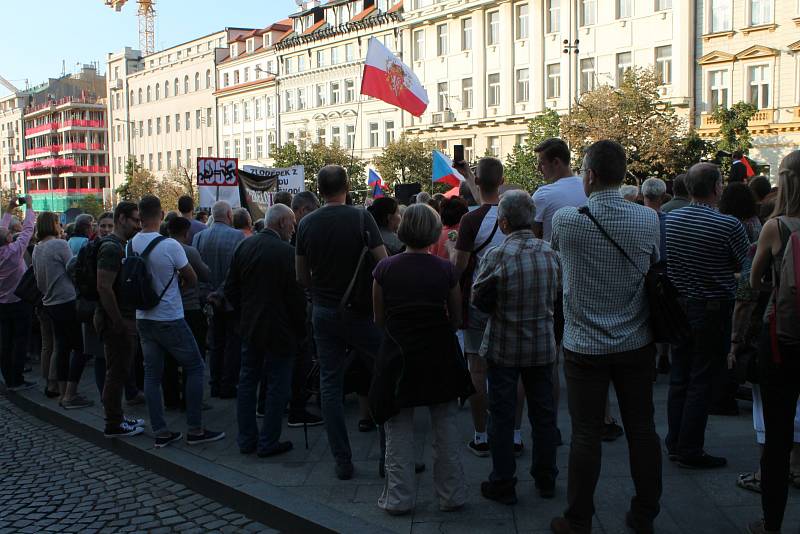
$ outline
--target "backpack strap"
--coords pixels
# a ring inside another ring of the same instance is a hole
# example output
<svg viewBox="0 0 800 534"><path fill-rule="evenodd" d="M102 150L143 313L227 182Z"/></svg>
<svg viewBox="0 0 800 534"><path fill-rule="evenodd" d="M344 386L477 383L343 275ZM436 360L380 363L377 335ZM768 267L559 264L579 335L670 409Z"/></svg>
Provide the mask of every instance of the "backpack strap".
<svg viewBox="0 0 800 534"><path fill-rule="evenodd" d="M152 240L145 248L140 255L142 258L146 258L157 245L168 238L162 235L159 235Z"/></svg>

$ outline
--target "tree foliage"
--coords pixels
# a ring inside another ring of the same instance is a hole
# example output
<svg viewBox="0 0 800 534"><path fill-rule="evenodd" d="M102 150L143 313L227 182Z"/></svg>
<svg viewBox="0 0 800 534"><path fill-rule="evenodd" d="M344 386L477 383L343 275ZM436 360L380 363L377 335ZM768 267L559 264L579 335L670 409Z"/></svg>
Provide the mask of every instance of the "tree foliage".
<svg viewBox="0 0 800 534"><path fill-rule="evenodd" d="M3 188L0 188L0 209L4 215L6 210L12 199L16 199L25 195L15 190ZM17 205L11 212L13 216L21 220L24 216L21 208Z"/></svg>
<svg viewBox="0 0 800 534"><path fill-rule="evenodd" d="M126 181L115 190L122 200L137 202L146 194L156 195L161 201L162 207L165 211L176 210L178 197L189 194L198 202L198 191L193 174L186 169L181 167L171 169L163 179L158 179L149 171L133 160L128 160L126 167Z"/></svg>
<svg viewBox="0 0 800 534"><path fill-rule="evenodd" d="M672 105L661 100L659 92L659 81L653 69L632 69L627 71L619 88L604 85L582 95L570 115L563 117L561 123L561 133L576 154L594 142L603 139L611 139L618 142L626 149L629 173L641 180L651 176L672 177L678 170L678 154L681 140L687 129L684 121L677 115Z"/></svg>
<svg viewBox="0 0 800 534"><path fill-rule="evenodd" d="M431 193L444 192L449 187L442 184L432 184L432 153L437 147L434 141L403 134L397 139L389 143L385 148L382 154L374 158L373 163L386 184L392 187L396 184L419 182L423 190Z"/></svg>
<svg viewBox="0 0 800 534"><path fill-rule="evenodd" d="M330 164L341 165L347 170L352 190L366 189L365 174L365 164L360 158L352 157L352 153L336 144L332 145L327 145L323 143L314 143L301 148L293 143L287 143L273 152L274 165L278 167L288 167L296 165L304 165L306 190L317 193L316 175L322 167Z"/></svg>
<svg viewBox="0 0 800 534"><path fill-rule="evenodd" d="M507 183L519 185L530 193L545 183L545 178L538 172L538 156L534 151L535 147L547 138L560 136L560 124L561 118L555 110L548 110L528 121L528 131L522 144L516 144L507 159L505 166L505 179Z"/></svg>
<svg viewBox="0 0 800 534"><path fill-rule="evenodd" d="M752 137L748 128L748 122L757 111L756 107L749 103L739 102L728 108L720 106L715 109L711 117L719 123L717 149L727 152L731 152L739 150L746 153L752 146Z"/></svg>
<svg viewBox="0 0 800 534"><path fill-rule="evenodd" d="M103 213L108 210L109 207L105 206L101 198L99 198L95 195L86 195L80 198L79 198L72 202L70 207L80 209L82 213L86 213L91 215L96 219Z"/></svg>

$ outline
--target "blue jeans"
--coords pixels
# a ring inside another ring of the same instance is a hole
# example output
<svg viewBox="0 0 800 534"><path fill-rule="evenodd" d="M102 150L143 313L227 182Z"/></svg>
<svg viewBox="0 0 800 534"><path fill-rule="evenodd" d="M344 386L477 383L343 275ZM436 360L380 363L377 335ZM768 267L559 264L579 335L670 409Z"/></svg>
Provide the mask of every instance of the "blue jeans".
<svg viewBox="0 0 800 534"><path fill-rule="evenodd" d="M531 473L539 487L549 488L553 486L558 472L556 465L556 454L558 435L556 424L555 405L553 390L553 364L533 367L501 367L488 360L487 378L490 416L488 428L493 470L489 477L491 481L507 481L514 478L516 470L513 443L518 381L522 379L528 403L528 416L532 429L532 462Z"/></svg>
<svg viewBox="0 0 800 534"><path fill-rule="evenodd" d="M280 438L284 410L290 394L293 356L252 349L244 339L242 343L241 366L237 399L237 417L239 430L237 440L240 450L249 451L257 447L259 453L269 453L277 448ZM262 377L266 377L266 399L264 420L259 434L256 418L257 389Z"/></svg>
<svg viewBox="0 0 800 534"><path fill-rule="evenodd" d="M352 462L352 455L344 416L343 399L344 366L347 347L351 347L374 360L381 342L382 333L368 316L340 317L337 309L315 304L313 308L312 321L320 368L321 397L322 413L332 453L338 465Z"/></svg>
<svg viewBox="0 0 800 534"><path fill-rule="evenodd" d="M184 370L187 422L189 430L202 429L202 408L204 363L191 330L184 319L169 321L157 321L137 319L136 323L144 358L144 391L153 432L158 433L168 429L163 415L162 384L165 357L168 352Z"/></svg>
<svg viewBox="0 0 800 534"><path fill-rule="evenodd" d="M690 340L673 348L672 365L668 398L668 422L669 430L665 441L668 452L684 456L698 456L703 453L704 439L712 390L712 381L715 375L724 372L730 344L734 300L705 300L687 299L685 307L692 332Z"/></svg>

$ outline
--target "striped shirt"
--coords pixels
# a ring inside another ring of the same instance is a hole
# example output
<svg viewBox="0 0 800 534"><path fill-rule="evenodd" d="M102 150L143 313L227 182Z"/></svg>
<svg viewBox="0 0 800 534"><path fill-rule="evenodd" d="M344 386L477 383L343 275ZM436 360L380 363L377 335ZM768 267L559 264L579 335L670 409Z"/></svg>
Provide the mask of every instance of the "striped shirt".
<svg viewBox="0 0 800 534"><path fill-rule="evenodd" d="M743 225L735 217L721 214L714 208L704 204L694 203L689 206L670 212L666 220L666 236L668 276L681 295L688 298L705 300L720 299L734 299L737 285L735 274L746 260L749 246L749 241Z"/></svg>
<svg viewBox="0 0 800 534"><path fill-rule="evenodd" d="M526 367L546 365L556 360L556 348L553 325L554 303L561 285L561 270L558 256L545 241L536 238L531 230L521 230L509 234L499 246L489 248L480 261L473 288L474 301L489 300L496 303L487 325L479 353L483 357L502 367Z"/></svg>
<svg viewBox="0 0 800 534"><path fill-rule="evenodd" d="M592 193L586 205L598 221L636 263L635 267L601 233L588 217L578 212L577 208L565 207L556 212L553 220L552 249L559 251L563 270L565 328L563 346L573 352L589 355L603 355L636 350L649 344L652 340L649 324L649 308L645 291L643 274L658 260L660 235L658 216L654 210L624 200L617 189Z"/></svg>

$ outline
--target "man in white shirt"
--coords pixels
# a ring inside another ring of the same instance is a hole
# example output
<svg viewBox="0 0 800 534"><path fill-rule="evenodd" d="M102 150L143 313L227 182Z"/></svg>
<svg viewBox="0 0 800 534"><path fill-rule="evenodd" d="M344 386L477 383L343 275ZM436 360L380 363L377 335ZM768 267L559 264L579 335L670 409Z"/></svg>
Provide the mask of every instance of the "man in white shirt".
<svg viewBox="0 0 800 534"><path fill-rule="evenodd" d="M536 236L549 242L551 238L552 230L551 224L552 218L556 211L565 206L580 207L586 204L587 198L583 187L582 178L574 175L570 165L571 153L566 143L558 138L549 138L538 145L534 150L538 157L538 170L549 183L537 189L533 195L535 209L534 224L533 229Z"/></svg>
<svg viewBox="0 0 800 534"><path fill-rule="evenodd" d="M179 287L180 279L190 287L197 283L197 277L189 262L181 244L173 239L160 236L159 229L163 216L160 200L152 195L146 195L139 201L139 213L143 229L129 242L132 252L145 257L155 293L161 296L159 303L150 310L136 310L136 322L144 358L144 390L155 440L155 448L164 447L182 438L182 433L170 431L164 419L161 389L165 354L170 353L184 370L188 432L186 444L195 445L225 438L224 432L214 432L203 428L201 412L202 408L204 364L192 332L185 320L182 300Z"/></svg>

